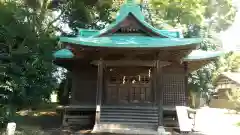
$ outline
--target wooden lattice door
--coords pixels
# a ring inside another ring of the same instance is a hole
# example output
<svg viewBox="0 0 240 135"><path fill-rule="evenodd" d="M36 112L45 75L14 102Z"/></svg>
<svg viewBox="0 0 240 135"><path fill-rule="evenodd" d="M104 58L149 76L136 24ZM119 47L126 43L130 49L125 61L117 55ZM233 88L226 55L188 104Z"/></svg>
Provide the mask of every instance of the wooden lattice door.
<svg viewBox="0 0 240 135"><path fill-rule="evenodd" d="M107 103L121 103L119 104L138 103L140 104L145 103L150 103L152 102L152 98L151 79L151 75L149 71L148 70L142 73L140 73L130 74L122 72L124 74L113 73L108 74L106 92L107 99ZM110 69L111 72L114 69Z"/></svg>

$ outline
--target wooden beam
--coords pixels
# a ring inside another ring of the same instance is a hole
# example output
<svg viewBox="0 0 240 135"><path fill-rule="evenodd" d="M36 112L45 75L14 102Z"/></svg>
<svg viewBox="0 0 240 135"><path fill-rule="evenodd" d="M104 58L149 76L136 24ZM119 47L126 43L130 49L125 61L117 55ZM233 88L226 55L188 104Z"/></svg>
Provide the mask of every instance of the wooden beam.
<svg viewBox="0 0 240 135"><path fill-rule="evenodd" d="M100 59L98 65L98 71L97 86L96 101L96 111L95 124L99 124L100 122L101 105L102 99L103 83L103 61L104 60Z"/></svg>
<svg viewBox="0 0 240 135"><path fill-rule="evenodd" d="M144 60L145 61L141 60L106 60L108 61L104 61L104 64L107 66L111 66L109 67L114 66L143 66L150 67L154 67L155 63L155 61L154 60L150 61ZM171 62L165 61L161 61L160 66L163 67L171 64ZM99 65L100 60L99 62L98 60L96 61L92 61L91 64L95 65Z"/></svg>

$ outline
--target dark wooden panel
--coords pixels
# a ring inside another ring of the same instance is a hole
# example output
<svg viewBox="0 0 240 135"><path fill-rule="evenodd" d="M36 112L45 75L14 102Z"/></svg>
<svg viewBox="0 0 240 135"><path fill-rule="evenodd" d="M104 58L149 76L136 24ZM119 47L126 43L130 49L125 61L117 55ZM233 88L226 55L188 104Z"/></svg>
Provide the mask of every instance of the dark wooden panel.
<svg viewBox="0 0 240 135"><path fill-rule="evenodd" d="M165 73L161 75L161 85L163 93L163 98L162 96L163 101L163 105L171 106L180 105L186 105L186 99L185 80L185 75L184 73L180 74L175 74Z"/></svg>
<svg viewBox="0 0 240 135"><path fill-rule="evenodd" d="M176 73L176 74L180 73L184 73L185 72L184 69L184 65L179 63L173 63L169 65L162 68L162 72L165 73Z"/></svg>
<svg viewBox="0 0 240 135"><path fill-rule="evenodd" d="M141 70L136 70L139 68L117 68L113 69L108 69L105 80L106 80L106 90L105 88L106 96L106 103L111 103L109 104L118 103L150 103L153 101L152 92L152 79L150 74L151 74L148 68L144 68Z"/></svg>
<svg viewBox="0 0 240 135"><path fill-rule="evenodd" d="M63 122L63 126L68 127L66 126L75 127L79 127L77 126L84 128L92 128L94 124L95 118L95 109L91 106L66 106L68 107L64 107L64 111Z"/></svg>
<svg viewBox="0 0 240 135"><path fill-rule="evenodd" d="M186 84L187 79L185 78L186 74L186 72L184 69L184 65L179 63L173 63L170 65L162 68L162 71L159 76L160 76L160 83L157 85L159 85L162 92L162 97L158 97L161 98L158 100L162 100L164 106L165 106L186 105L187 101L186 86L187 82Z"/></svg>
<svg viewBox="0 0 240 135"><path fill-rule="evenodd" d="M96 97L97 79L97 67L95 67L89 64L89 66L80 67L82 66L80 65L75 65L75 66L72 72L73 79L72 82L72 100L71 104L92 104L96 105Z"/></svg>

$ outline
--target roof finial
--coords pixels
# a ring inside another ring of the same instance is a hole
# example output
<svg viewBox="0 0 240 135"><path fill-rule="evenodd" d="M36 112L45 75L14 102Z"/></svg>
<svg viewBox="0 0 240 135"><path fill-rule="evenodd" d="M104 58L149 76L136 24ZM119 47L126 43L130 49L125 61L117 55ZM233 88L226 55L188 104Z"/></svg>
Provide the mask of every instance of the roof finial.
<svg viewBox="0 0 240 135"><path fill-rule="evenodd" d="M135 0L125 0L126 4L135 4Z"/></svg>

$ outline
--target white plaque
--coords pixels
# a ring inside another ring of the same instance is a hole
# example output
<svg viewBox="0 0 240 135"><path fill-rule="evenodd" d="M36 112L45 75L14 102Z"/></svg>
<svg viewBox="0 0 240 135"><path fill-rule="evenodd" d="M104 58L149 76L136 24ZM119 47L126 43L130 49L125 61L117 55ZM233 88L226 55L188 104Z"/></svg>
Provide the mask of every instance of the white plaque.
<svg viewBox="0 0 240 135"><path fill-rule="evenodd" d="M180 129L180 131L191 131L193 127L192 122L188 117L187 107L183 106L176 106L177 115Z"/></svg>
<svg viewBox="0 0 240 135"><path fill-rule="evenodd" d="M100 110L100 105L97 105L96 110L98 113Z"/></svg>
<svg viewBox="0 0 240 135"><path fill-rule="evenodd" d="M16 127L16 123L12 122L7 124L7 130L6 128L7 135L14 135L15 133Z"/></svg>

